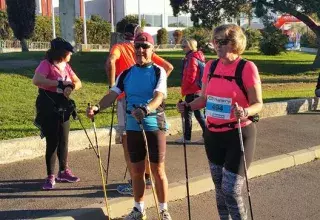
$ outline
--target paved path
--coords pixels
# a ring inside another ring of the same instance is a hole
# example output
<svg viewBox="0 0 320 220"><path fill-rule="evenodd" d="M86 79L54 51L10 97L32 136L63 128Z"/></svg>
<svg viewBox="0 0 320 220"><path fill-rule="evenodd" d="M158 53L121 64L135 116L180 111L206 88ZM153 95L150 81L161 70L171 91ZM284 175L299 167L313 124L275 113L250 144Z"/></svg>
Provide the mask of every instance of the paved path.
<svg viewBox="0 0 320 220"><path fill-rule="evenodd" d="M101 188L101 181L96 156L92 150L89 149L70 153L70 165L74 171L81 179L80 183L72 184L57 184L55 190L51 191L44 191L40 190L45 174L44 158L38 158L4 165L0 165L0 219L26 219L42 217L71 210L77 210L78 208L100 203L103 207L103 194ZM258 124L258 136L255 160L266 158L315 146L320 144L320 118L317 113L305 113L301 114L262 119ZM168 137L167 170L168 179L171 184L185 179L184 169L183 150L181 145L173 144L173 140L179 137L177 136ZM121 196L112 190L119 183L123 182L123 177L125 169L122 151L122 147L120 145L112 147L112 152L109 179L109 193L108 195L110 199ZM190 178L204 174L208 174L208 167L203 145L188 145L189 174ZM102 155L106 156L107 147L102 147ZM200 132L194 132L194 139L199 138Z"/></svg>
<svg viewBox="0 0 320 220"><path fill-rule="evenodd" d="M253 206L254 220L320 220L320 211L319 207L320 201L320 178L319 174L320 166L320 160L309 163L254 179L250 181L251 198ZM219 219L217 212L215 200L214 191L208 192L191 197L191 214L193 220L215 220ZM188 219L187 203L186 199L169 203L169 209L173 219L178 220L184 220ZM155 213L155 208L147 209L147 215L149 220L157 219ZM246 195L245 189L243 194Z"/></svg>

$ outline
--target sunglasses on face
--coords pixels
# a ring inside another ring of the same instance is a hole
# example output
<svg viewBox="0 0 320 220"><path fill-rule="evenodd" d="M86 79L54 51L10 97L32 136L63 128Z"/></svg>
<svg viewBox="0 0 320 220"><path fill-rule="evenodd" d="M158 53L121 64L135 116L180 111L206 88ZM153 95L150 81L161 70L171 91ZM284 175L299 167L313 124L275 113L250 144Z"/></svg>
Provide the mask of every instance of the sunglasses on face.
<svg viewBox="0 0 320 220"><path fill-rule="evenodd" d="M183 49L187 47L186 45L182 45L181 48Z"/></svg>
<svg viewBox="0 0 320 220"><path fill-rule="evenodd" d="M215 40L214 38L214 42L215 44L223 46L223 45L227 45L231 40L226 38L227 39L220 39L216 38Z"/></svg>
<svg viewBox="0 0 320 220"><path fill-rule="evenodd" d="M135 49L139 49L140 48L144 49L148 49L152 46L151 45L143 43L138 43L134 44Z"/></svg>

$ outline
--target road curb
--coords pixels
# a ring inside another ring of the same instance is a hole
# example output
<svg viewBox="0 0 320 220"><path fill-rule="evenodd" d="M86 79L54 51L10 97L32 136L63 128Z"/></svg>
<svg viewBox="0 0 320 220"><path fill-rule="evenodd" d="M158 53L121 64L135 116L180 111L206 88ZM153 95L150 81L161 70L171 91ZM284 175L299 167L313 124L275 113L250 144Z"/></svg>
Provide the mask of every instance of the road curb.
<svg viewBox="0 0 320 220"><path fill-rule="evenodd" d="M320 146L316 146L310 148L276 156L256 161L252 163L248 173L250 179L279 171L283 169L300 165L320 158ZM96 204L68 212L61 213L40 219L45 220L51 219L54 220L67 220L74 219L78 220L91 219L101 219L105 218L106 213L106 208L101 204ZM206 174L189 179L190 195L197 195L215 189L210 174ZM116 198L109 201L112 219L116 219L128 213L132 208L133 198ZM186 196L186 190L185 181L184 180L169 184L169 201L173 201L185 198ZM146 208L154 207L153 195L149 192L145 197Z"/></svg>
<svg viewBox="0 0 320 220"><path fill-rule="evenodd" d="M45 155L45 140L38 137L28 137L26 138L22 138L0 141L0 164L5 164L28 159L32 159ZM266 103L260 114L261 118L265 118L298 113L318 109L319 103L319 98L309 98L307 99L297 99L279 102ZM83 130L77 130L75 131L71 131L69 137L69 152L79 150L85 149L89 147L89 142ZM173 135L181 132L181 121L180 117L168 117L167 121L169 125L169 130L167 131L167 135ZM101 128L96 130L100 146L108 146L109 141L110 128ZM196 131L201 129L195 118L193 121L193 130ZM94 136L93 129L86 129L91 139L94 140ZM115 129L111 132L113 133L111 141L113 145L115 142Z"/></svg>

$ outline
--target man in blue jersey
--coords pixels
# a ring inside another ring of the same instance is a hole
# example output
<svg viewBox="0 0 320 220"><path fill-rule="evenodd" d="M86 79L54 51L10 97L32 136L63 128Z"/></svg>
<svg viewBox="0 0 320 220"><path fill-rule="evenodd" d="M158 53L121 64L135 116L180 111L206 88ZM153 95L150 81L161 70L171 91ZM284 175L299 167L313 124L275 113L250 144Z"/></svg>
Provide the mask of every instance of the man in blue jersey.
<svg viewBox="0 0 320 220"><path fill-rule="evenodd" d="M134 44L136 60L136 64L128 69L124 70L117 79L109 94L105 95L98 104L87 109L87 113L88 117L93 117L93 115L110 106L122 92L125 92L125 97L127 105L126 110L126 128L128 148L132 169L133 192L135 201L133 210L129 215L125 217L125 220L145 220L146 216L144 206L145 178L144 174L146 169L145 165L146 155L145 143L139 123L142 123L144 129L147 137L149 154L152 173L154 177L156 190L159 202L161 220L171 220L167 205L168 197L168 182L165 171L166 136L165 135L166 125L163 101L167 95L167 78L165 70L161 67L152 63L151 59L154 48L154 42L152 36L146 32L142 32L135 37Z"/></svg>

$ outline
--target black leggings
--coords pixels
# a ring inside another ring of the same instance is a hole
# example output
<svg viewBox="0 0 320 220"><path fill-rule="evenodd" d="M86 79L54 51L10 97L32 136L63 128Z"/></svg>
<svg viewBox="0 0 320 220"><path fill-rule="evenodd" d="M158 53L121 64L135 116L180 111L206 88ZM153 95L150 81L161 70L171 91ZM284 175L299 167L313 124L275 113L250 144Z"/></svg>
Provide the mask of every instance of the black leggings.
<svg viewBox="0 0 320 220"><path fill-rule="evenodd" d="M201 127L203 133L204 135L205 129L205 120L203 112L201 111L204 111L200 109L200 110L189 111L185 111L184 113L185 123L185 132L184 136L186 140L191 140L192 128L192 114L194 111L194 114ZM192 102L194 100L200 96L197 94L188 94L187 96L186 94L185 101L188 103Z"/></svg>
<svg viewBox="0 0 320 220"><path fill-rule="evenodd" d="M70 127L70 122L69 120L62 123L62 121L57 118L53 118L46 126L46 155L45 155L47 170L47 175L50 175L54 174L55 165L57 156L58 156L59 164L59 171L65 170L67 168L68 148L68 139Z"/></svg>
<svg viewBox="0 0 320 220"><path fill-rule="evenodd" d="M205 147L208 160L212 163L223 167L230 172L244 176L244 169L243 158L241 150L238 129L234 129L229 131L223 132L213 132L206 129L205 136ZM247 168L248 168L251 163L253 159L256 142L256 124L252 123L247 126L242 128L242 131Z"/></svg>

